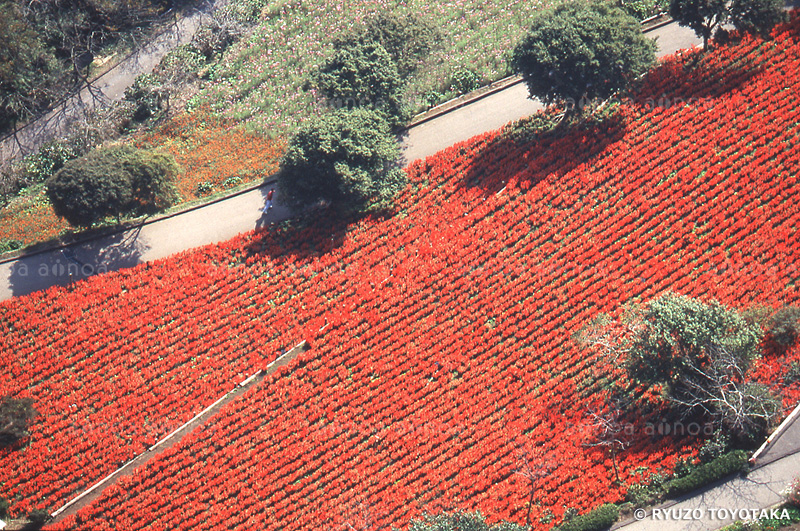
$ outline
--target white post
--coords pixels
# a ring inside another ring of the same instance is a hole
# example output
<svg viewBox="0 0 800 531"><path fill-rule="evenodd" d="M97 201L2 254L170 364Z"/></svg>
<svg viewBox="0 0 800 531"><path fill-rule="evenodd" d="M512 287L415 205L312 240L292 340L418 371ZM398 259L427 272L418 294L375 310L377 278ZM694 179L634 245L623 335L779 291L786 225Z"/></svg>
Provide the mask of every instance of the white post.
<svg viewBox="0 0 800 531"><path fill-rule="evenodd" d="M767 439L756 451L749 460L750 464L754 464L756 460L772 441L779 436L782 432L800 413L800 404L795 408Z"/></svg>

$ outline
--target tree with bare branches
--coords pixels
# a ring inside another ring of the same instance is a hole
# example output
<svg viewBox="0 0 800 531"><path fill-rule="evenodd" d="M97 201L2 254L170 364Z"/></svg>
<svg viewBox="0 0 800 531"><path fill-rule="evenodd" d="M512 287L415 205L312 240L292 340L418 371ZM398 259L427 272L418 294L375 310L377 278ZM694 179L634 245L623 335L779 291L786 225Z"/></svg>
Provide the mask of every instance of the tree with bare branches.
<svg viewBox="0 0 800 531"><path fill-rule="evenodd" d="M529 449L524 446L517 449L517 465L514 473L521 476L526 479L529 485L529 493L528 508L526 514L526 528L531 528L531 510L533 505L537 482L551 473L557 468L557 464L549 458L542 447L537 447L533 449Z"/></svg>
<svg viewBox="0 0 800 531"><path fill-rule="evenodd" d="M631 445L630 432L627 428L628 424L623 421L624 412L617 401L608 403L605 408L592 408L588 409L591 436L583 444L589 447L599 447L607 450L611 457L616 482L621 484L617 460L617 455Z"/></svg>
<svg viewBox="0 0 800 531"><path fill-rule="evenodd" d="M601 349L612 363L622 358L628 375L634 382L660 387L666 399L686 416L706 415L740 442L752 442L769 428L779 412L777 401L763 385L747 381L746 374L752 363L759 355L763 332L761 327L735 310L727 308L716 301L705 302L668 292L645 304L630 308L620 320L603 317L597 318L577 336L580 345Z"/></svg>

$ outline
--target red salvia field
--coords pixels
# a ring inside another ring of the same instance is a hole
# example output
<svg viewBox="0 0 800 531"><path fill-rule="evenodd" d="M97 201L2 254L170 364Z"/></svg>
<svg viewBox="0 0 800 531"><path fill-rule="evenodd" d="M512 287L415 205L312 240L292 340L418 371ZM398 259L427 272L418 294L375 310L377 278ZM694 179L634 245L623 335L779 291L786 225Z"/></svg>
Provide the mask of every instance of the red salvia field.
<svg viewBox="0 0 800 531"><path fill-rule="evenodd" d="M531 521L545 530L560 520L567 506L585 510L624 498L626 486L695 453L703 438L677 438L652 429L662 417L656 390L633 389L643 400L629 448L617 455L623 485L616 484L610 455L590 444L586 412L603 401L609 380L625 378L597 352L581 350L570 337L599 312L617 314L625 303L648 300L667 290L743 308L756 303L774 307L798 302L800 127L798 87L800 21L796 16L768 42L748 38L700 57L695 51L667 59L645 80L637 96L604 117L560 134L541 134L526 122L472 139L409 167L410 186L392 212L343 223L320 213L306 227L275 227L143 266L1 303L3 356L0 394L34 397L40 415L23 447L0 453L0 496L10 498L15 515L36 508L55 508L212 402L234 384L304 338L313 348L226 407L206 425L52 529L404 529L413 516L448 509L478 509L493 520ZM789 408L800 398L800 387L784 378L800 349L761 359L750 377L771 384Z"/></svg>

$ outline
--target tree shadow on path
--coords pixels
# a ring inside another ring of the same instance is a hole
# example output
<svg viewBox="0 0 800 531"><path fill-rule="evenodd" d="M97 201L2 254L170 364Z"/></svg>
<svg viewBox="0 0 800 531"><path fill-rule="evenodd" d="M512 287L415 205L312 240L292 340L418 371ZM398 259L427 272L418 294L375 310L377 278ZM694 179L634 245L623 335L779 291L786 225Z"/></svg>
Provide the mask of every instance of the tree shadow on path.
<svg viewBox="0 0 800 531"><path fill-rule="evenodd" d="M46 252L22 257L12 264L9 279L9 287L13 296L20 296L56 285L64 286L92 276L139 265L143 253L150 247L139 239L141 226L134 230L119 233L84 243L76 244Z"/></svg>

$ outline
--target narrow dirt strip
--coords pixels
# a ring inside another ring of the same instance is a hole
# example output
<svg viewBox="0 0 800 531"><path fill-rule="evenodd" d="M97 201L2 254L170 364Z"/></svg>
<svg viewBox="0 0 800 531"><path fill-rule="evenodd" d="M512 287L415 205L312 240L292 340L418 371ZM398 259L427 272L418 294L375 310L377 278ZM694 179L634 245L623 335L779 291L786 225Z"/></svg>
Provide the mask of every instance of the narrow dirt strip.
<svg viewBox="0 0 800 531"><path fill-rule="evenodd" d="M123 477L133 475L137 469L180 442L184 437L209 420L223 407L240 397L243 393L259 384L264 378L290 362L300 353L308 349L307 341L303 341L296 346L286 352L262 370L259 370L245 380L238 384L231 390L186 423L163 438L143 453L128 462L111 474L102 479L51 514L53 519L50 523L57 523L95 501L109 487L115 484Z"/></svg>

